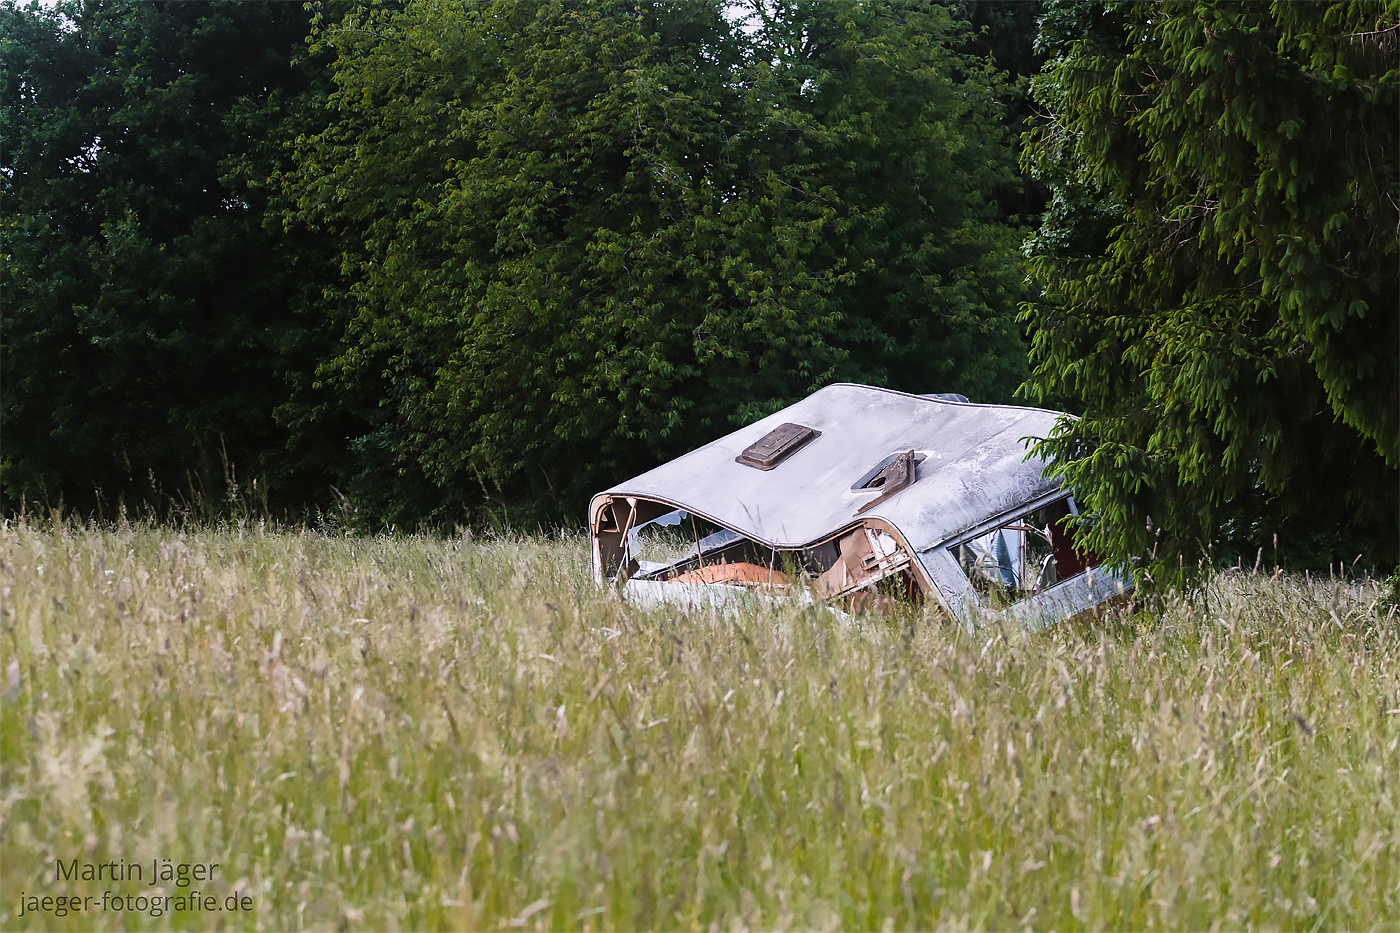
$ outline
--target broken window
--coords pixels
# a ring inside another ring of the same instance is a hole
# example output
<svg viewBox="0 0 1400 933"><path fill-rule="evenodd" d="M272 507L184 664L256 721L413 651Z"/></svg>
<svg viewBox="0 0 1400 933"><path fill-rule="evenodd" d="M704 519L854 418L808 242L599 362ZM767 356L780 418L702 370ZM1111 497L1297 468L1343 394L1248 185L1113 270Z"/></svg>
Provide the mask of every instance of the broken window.
<svg viewBox="0 0 1400 933"><path fill-rule="evenodd" d="M639 526L630 533L627 542L627 555L637 563L634 575L637 579L670 580L686 583L733 583L743 585L779 585L793 582L783 571L778 551L756 543L733 531L682 510L674 510Z"/></svg>
<svg viewBox="0 0 1400 933"><path fill-rule="evenodd" d="M628 554L639 562L639 572L643 575L655 574L668 568L689 564L699 555L711 555L741 541L742 535L682 510L674 510L634 529L628 537Z"/></svg>
<svg viewBox="0 0 1400 933"><path fill-rule="evenodd" d="M1011 519L993 530L963 541L949 549L984 602L997 608L1043 592L1101 562L1100 556L1074 549L1073 530L1079 514L1072 497L1065 497Z"/></svg>

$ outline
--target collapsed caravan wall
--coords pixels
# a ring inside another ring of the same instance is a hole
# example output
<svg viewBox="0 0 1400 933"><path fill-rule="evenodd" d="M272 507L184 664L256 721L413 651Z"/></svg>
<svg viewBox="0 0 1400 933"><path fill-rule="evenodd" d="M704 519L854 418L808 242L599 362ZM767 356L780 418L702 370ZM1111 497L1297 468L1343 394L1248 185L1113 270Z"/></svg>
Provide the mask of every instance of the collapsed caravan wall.
<svg viewBox="0 0 1400 933"><path fill-rule="evenodd" d="M592 519L595 577L598 582L641 580L695 584L784 587L805 581L820 598L843 597L875 587L883 595L920 600L932 587L896 528L877 518L863 521L801 548L779 547L755 540L671 503L637 497L604 497L596 501ZM641 530L660 521L691 530L693 542L686 552L661 561L640 561L636 543ZM697 519L704 524L707 534L697 530Z"/></svg>

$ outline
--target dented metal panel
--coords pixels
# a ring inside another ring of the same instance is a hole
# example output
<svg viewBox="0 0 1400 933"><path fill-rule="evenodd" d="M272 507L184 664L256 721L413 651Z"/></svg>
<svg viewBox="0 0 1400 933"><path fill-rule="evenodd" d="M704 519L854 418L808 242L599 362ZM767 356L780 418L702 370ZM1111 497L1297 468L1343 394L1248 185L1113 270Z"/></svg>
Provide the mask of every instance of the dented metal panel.
<svg viewBox="0 0 1400 933"><path fill-rule="evenodd" d="M1064 621L1123 597L1132 589L1122 575L1103 568L1091 568L1043 592L1003 610L1005 616L1028 628L1038 629Z"/></svg>

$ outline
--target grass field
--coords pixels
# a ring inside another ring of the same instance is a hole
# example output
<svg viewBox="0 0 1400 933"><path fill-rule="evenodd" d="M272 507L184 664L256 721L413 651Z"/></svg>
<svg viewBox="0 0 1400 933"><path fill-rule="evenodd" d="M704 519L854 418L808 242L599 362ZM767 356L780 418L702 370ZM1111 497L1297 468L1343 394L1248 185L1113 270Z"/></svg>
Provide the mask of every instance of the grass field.
<svg viewBox="0 0 1400 933"><path fill-rule="evenodd" d="M846 620L812 607L751 608L738 618L633 609L592 587L582 539L359 538L234 526L192 533L137 527L38 526L12 522L0 528L0 689L0 927L7 929L916 929L943 928L1400 929L1400 623L1367 582L1225 573L1192 601L1169 601L1158 613L1025 633L991 627L969 634L917 613ZM56 879L56 859L71 872L91 863L145 864L140 881ZM148 884L163 861L219 865L205 882ZM199 892L224 906L237 889L239 911L151 899ZM25 897L94 898L63 917Z"/></svg>

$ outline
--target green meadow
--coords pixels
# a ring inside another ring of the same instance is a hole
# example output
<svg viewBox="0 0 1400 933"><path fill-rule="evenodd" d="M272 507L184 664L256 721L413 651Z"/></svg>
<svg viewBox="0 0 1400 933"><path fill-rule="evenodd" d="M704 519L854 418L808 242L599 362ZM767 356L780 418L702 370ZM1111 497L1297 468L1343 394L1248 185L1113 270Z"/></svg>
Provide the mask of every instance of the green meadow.
<svg viewBox="0 0 1400 933"><path fill-rule="evenodd" d="M846 616L812 605L750 606L732 614L635 608L593 585L583 537L358 537L239 523L199 530L16 521L0 525L0 926L7 930L267 929L708 930L757 929L1400 929L1400 621L1374 581L1234 571L1152 608L1028 633L988 622L970 633L914 606L892 615ZM212 867L203 881L152 878L166 864ZM112 864L133 877L82 880L82 870Z"/></svg>

